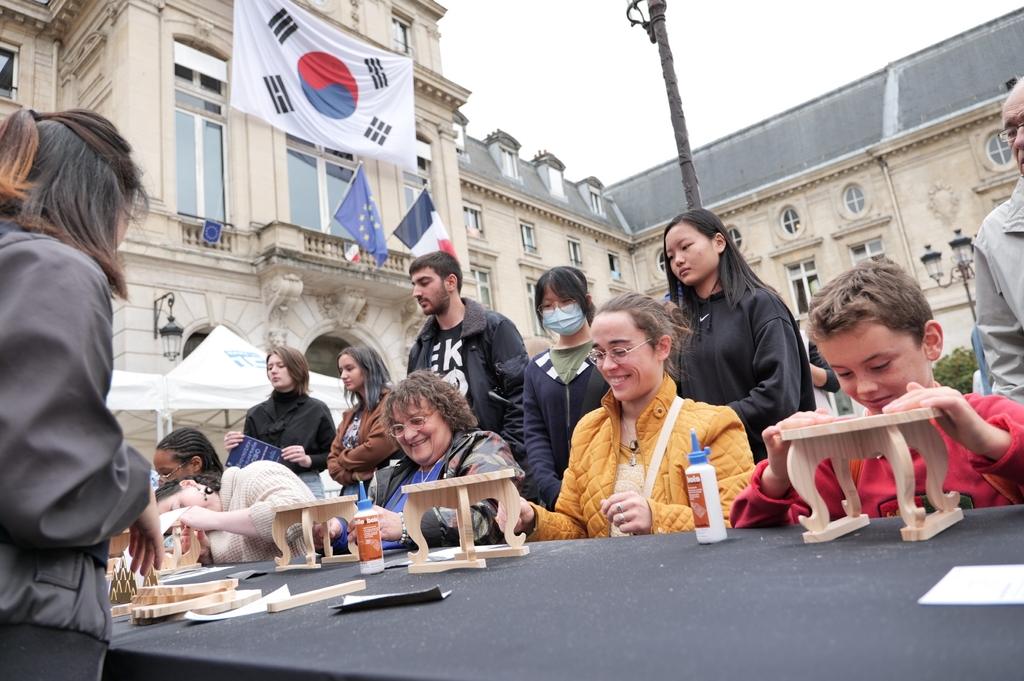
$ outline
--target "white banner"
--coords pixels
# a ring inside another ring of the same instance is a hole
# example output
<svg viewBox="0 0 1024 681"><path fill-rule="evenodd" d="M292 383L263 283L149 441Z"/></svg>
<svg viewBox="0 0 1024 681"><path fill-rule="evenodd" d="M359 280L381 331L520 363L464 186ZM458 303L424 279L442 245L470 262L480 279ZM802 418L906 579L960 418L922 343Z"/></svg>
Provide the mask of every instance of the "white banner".
<svg viewBox="0 0 1024 681"><path fill-rule="evenodd" d="M379 159L415 172L416 162L413 59L376 48L339 32L288 0L236 0L234 4L234 41L232 61L231 105L301 139L358 155Z"/></svg>

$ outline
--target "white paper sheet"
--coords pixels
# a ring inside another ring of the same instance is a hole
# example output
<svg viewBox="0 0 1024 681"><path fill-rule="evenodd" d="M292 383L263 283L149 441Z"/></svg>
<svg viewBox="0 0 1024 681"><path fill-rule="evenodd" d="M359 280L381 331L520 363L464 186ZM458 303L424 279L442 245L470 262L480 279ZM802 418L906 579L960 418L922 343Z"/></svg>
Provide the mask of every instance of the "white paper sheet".
<svg viewBox="0 0 1024 681"><path fill-rule="evenodd" d="M183 507L161 514L160 515L160 531L161 535L165 534L171 526L184 512L191 507Z"/></svg>
<svg viewBox="0 0 1024 681"><path fill-rule="evenodd" d="M922 605L1024 605L1024 565L989 565L987 566L958 566L953 568L917 602Z"/></svg>
<svg viewBox="0 0 1024 681"><path fill-rule="evenodd" d="M285 599L291 596L287 585L284 585L270 594L248 605L232 610L221 613L210 615L204 615L189 611L185 613L184 619L199 622L215 621L239 617L253 614L264 613L267 611L267 604L273 602Z"/></svg>
<svg viewBox="0 0 1024 681"><path fill-rule="evenodd" d="M204 567L191 569L172 574L165 577L161 577L160 582L165 583L187 578L193 577L234 568L236 566L218 566L214 567Z"/></svg>

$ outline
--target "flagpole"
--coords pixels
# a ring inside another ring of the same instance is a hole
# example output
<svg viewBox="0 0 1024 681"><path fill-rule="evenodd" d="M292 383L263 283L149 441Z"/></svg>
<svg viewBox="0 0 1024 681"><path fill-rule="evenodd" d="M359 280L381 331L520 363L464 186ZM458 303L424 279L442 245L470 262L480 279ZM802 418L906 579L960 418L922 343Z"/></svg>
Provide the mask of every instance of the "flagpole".
<svg viewBox="0 0 1024 681"><path fill-rule="evenodd" d="M355 183L355 178L358 174L359 170L363 169L363 163L361 159L357 166L356 174L353 175L353 181L349 183L349 185L346 190L338 204L336 205L335 209L331 214L332 220L337 213L340 207L347 197Z"/></svg>

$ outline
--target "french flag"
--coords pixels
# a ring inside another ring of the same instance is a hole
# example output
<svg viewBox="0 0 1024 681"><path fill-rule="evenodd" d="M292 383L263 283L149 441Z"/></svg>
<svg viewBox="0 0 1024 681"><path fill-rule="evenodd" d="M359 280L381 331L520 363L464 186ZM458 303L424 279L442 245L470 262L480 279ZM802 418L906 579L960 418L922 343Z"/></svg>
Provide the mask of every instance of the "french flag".
<svg viewBox="0 0 1024 681"><path fill-rule="evenodd" d="M428 193L425 189L420 194L416 201L396 229L394 235L411 250L412 254L416 257L435 251L446 251L457 258L453 245Z"/></svg>

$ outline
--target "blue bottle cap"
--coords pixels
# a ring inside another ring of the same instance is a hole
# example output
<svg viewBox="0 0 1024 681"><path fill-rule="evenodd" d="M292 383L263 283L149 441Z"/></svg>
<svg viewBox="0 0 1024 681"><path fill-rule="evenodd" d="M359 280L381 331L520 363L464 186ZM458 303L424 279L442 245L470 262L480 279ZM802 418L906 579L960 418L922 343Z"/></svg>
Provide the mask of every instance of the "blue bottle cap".
<svg viewBox="0 0 1024 681"><path fill-rule="evenodd" d="M691 441L693 450L689 456L689 465L694 465L707 463L710 455L710 447L705 447L702 451L700 447L698 438L696 434L695 429L691 428Z"/></svg>
<svg viewBox="0 0 1024 681"><path fill-rule="evenodd" d="M359 498L357 502L357 507L358 511L363 511L372 510L373 504L372 500L368 499L366 495L364 483L360 479L359 484Z"/></svg>

